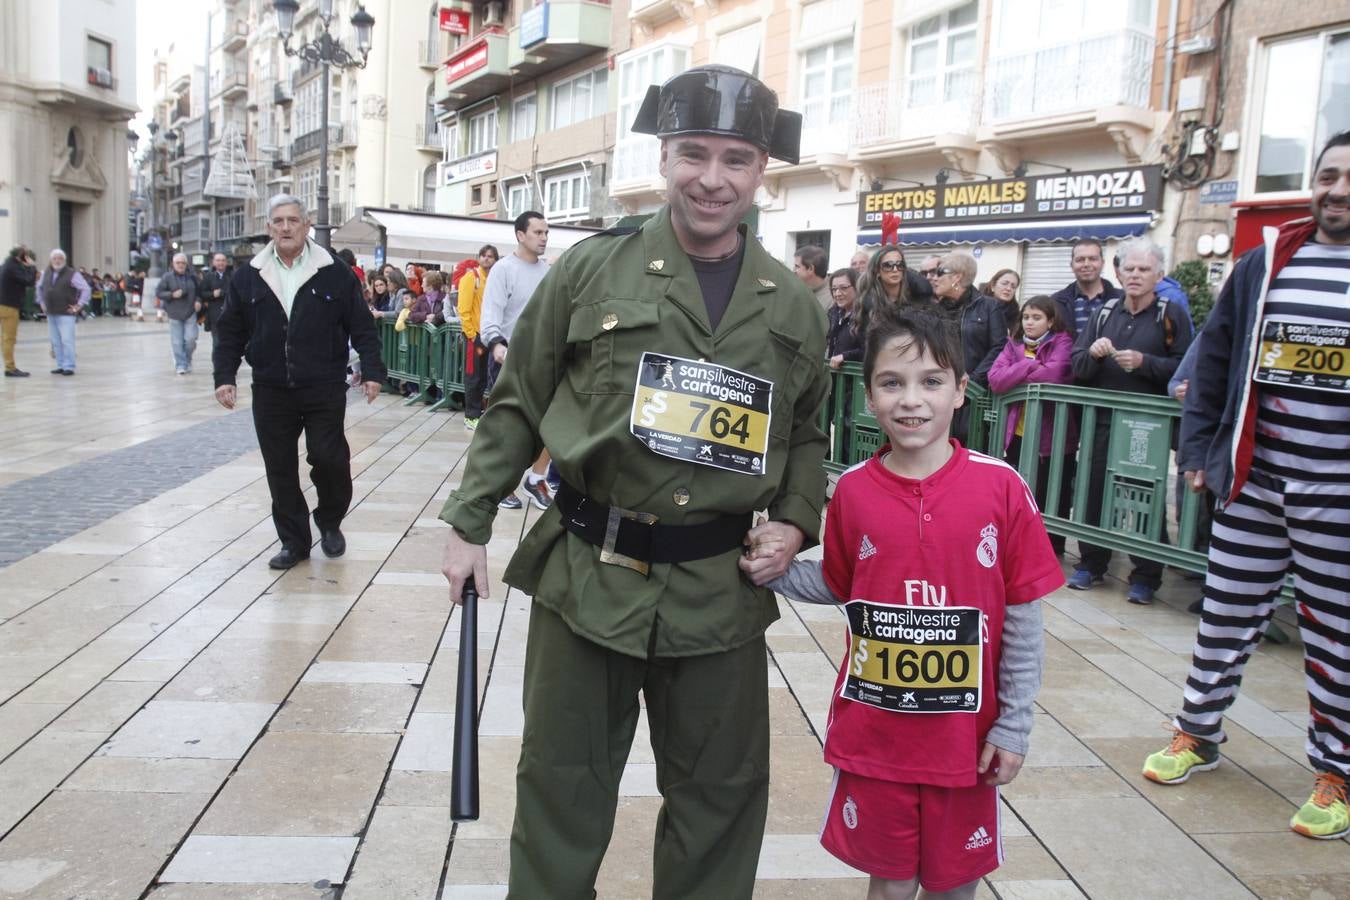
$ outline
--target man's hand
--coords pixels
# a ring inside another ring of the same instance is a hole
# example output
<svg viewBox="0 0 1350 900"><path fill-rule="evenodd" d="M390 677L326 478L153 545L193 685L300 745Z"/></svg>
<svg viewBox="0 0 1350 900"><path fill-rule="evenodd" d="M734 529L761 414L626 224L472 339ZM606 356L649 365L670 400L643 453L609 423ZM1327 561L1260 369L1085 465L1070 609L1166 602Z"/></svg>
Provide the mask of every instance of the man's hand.
<svg viewBox="0 0 1350 900"><path fill-rule="evenodd" d="M194 312L200 312L203 304L199 301L195 301L194 304Z"/></svg>
<svg viewBox="0 0 1350 900"><path fill-rule="evenodd" d="M379 382L371 381L364 381L362 387L368 403L373 403L380 393L383 385Z"/></svg>
<svg viewBox="0 0 1350 900"><path fill-rule="evenodd" d="M507 348L505 344L499 343L493 346L492 351L493 358L499 365L504 364L507 353Z"/></svg>
<svg viewBox="0 0 1350 900"><path fill-rule="evenodd" d="M831 369L838 369L841 365L843 361L843 356L841 354L830 357L828 363Z"/></svg>
<svg viewBox="0 0 1350 900"><path fill-rule="evenodd" d="M1203 470L1196 470L1183 472L1185 478L1189 484L1192 492L1197 493L1203 492L1206 488L1205 476Z"/></svg>
<svg viewBox="0 0 1350 900"><path fill-rule="evenodd" d="M1115 349L1113 344L1109 338L1102 337L1096 340L1089 346L1089 354L1095 358L1102 359L1115 353Z"/></svg>
<svg viewBox="0 0 1350 900"><path fill-rule="evenodd" d="M1175 399L1180 403L1184 403L1184 402L1188 389L1189 380L1185 378L1178 386L1175 393Z"/></svg>
<svg viewBox="0 0 1350 900"><path fill-rule="evenodd" d="M985 742L976 771L985 776L983 782L988 785L1002 785L1010 783L1016 776L1023 764L1025 757Z"/></svg>
<svg viewBox="0 0 1350 900"><path fill-rule="evenodd" d="M1142 352L1135 350L1117 350L1114 354L1114 360L1121 368L1127 372L1131 372L1141 367L1144 359Z"/></svg>
<svg viewBox="0 0 1350 900"><path fill-rule="evenodd" d="M237 396L237 390L235 385L221 385L215 389L215 396L219 404L228 410L232 410L235 408Z"/></svg>
<svg viewBox="0 0 1350 900"><path fill-rule="evenodd" d="M449 533L446 546L443 554L442 573L446 577L452 602L459 604L465 582L472 575L479 598L484 599L488 598L488 584L485 546L470 543L463 538L452 528Z"/></svg>
<svg viewBox="0 0 1350 900"><path fill-rule="evenodd" d="M171 298L176 299L183 297L183 289L177 289L171 293Z"/></svg>
<svg viewBox="0 0 1350 900"><path fill-rule="evenodd" d="M218 288L213 290L212 296L218 298L220 297L222 293L221 289Z"/></svg>
<svg viewBox="0 0 1350 900"><path fill-rule="evenodd" d="M788 522L768 521L761 516L754 527L748 532L744 542L749 549L738 561L738 565L756 586L762 586L785 573L804 542L804 533L796 526Z"/></svg>

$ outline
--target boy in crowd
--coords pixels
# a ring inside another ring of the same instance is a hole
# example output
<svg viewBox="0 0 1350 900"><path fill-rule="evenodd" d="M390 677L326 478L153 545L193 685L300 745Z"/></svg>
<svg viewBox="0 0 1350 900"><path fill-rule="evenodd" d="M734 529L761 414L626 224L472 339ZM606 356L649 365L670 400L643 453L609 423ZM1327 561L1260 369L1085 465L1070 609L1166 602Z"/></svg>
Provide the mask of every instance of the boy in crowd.
<svg viewBox="0 0 1350 900"><path fill-rule="evenodd" d="M926 897L965 900L1002 860L998 787L1016 777L1027 751L1043 653L1040 598L1065 584L1031 493L1012 467L966 448L947 436L954 413L963 403L967 379L956 331L928 312L883 314L869 331L863 365L868 404L890 441L871 459L843 473L835 490L826 523L823 564L798 561L769 587L800 600L844 604L847 650L834 692L823 754L836 771L820 841L831 854L870 875L869 900L912 900L922 886ZM758 527L751 530L741 568L753 579L783 550Z"/></svg>

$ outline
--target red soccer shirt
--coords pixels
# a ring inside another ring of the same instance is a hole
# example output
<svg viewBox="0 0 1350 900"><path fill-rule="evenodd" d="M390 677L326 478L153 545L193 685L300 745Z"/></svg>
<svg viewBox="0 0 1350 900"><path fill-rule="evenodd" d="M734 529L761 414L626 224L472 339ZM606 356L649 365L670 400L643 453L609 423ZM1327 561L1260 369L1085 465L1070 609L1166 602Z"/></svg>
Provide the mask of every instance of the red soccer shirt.
<svg viewBox="0 0 1350 900"><path fill-rule="evenodd" d="M832 702L825 745L825 761L848 771L877 779L952 787L974 786L983 739L999 714L997 683L1005 605L1035 601L1064 584L1064 578L1030 491L1016 471L1003 462L965 449L953 440L954 454L940 470L922 481L900 477L881 463L890 446L883 446L875 457L845 472L837 484L827 517L824 548L824 578L836 596L869 604L848 604L853 628L845 633L847 648ZM946 628L959 615L975 627L975 637ZM968 661L980 646L978 667ZM881 681L884 677L906 678L904 683ZM947 612L957 607L974 608L975 612ZM853 630L867 636L860 646ZM953 653L968 660L959 667ZM971 711L941 711L959 706Z"/></svg>

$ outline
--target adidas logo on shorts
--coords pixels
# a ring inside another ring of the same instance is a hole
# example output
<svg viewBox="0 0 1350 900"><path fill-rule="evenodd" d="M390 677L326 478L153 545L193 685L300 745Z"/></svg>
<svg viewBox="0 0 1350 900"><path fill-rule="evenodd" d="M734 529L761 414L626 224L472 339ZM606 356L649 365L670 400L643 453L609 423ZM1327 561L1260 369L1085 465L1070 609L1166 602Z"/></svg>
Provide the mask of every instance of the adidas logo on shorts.
<svg viewBox="0 0 1350 900"><path fill-rule="evenodd" d="M861 539L858 556L859 561L865 560L877 554L877 549L865 533Z"/></svg>
<svg viewBox="0 0 1350 900"><path fill-rule="evenodd" d="M969 850L979 849L989 845L993 839L982 825L972 834L964 846L964 849Z"/></svg>

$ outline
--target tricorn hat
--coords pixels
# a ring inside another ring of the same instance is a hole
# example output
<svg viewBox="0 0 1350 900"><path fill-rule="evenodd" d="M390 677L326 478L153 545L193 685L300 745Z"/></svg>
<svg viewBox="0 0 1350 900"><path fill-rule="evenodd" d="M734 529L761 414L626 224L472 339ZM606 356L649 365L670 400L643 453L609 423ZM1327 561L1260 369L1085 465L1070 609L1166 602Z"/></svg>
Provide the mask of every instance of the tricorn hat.
<svg viewBox="0 0 1350 900"><path fill-rule="evenodd" d="M729 66L704 64L672 77L660 86L650 86L631 128L633 132L657 135L662 138L685 134L707 134L738 138L767 151L770 156L794 165L798 163L802 120L800 113L779 109L776 94L754 76Z"/></svg>

